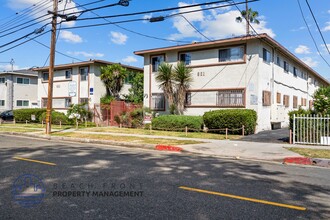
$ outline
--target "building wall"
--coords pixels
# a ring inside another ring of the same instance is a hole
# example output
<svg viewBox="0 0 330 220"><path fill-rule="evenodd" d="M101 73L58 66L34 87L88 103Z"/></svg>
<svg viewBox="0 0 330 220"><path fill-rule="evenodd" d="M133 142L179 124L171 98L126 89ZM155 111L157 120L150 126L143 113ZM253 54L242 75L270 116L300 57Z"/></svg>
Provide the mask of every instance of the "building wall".
<svg viewBox="0 0 330 220"><path fill-rule="evenodd" d="M220 64L219 61L219 49L224 47L217 47L205 50L185 51L190 53L193 79L191 86L191 102L197 101L203 104L199 106L187 106L184 114L191 115L202 115L207 111L219 109L222 108L215 106L216 93L210 90L237 88L245 89L245 108L254 109L258 113L257 132L271 129L272 123L280 122L282 127L288 125L288 112L297 108L303 104L301 98L306 99L306 105L302 108L307 108L312 95L320 83L308 83L308 79L312 74L301 65L286 57L268 45L257 39L245 42L245 62ZM162 54L162 53L150 55L144 54L144 90L145 92L144 105L150 108L152 93L163 93L155 79L157 72L151 72L151 58ZM164 53L165 61L175 66L181 51L175 50ZM270 101L269 105L265 105L264 100L264 91L270 92ZM270 58L269 62L265 62L263 58L263 51L264 47L270 54ZM283 95L289 95L289 106L285 107L283 103ZM283 65L284 60L288 63L290 67L288 72L284 72ZM293 96L297 97L297 107L293 109ZM281 93L281 101L277 104L277 93ZM167 114L169 109L166 105L166 111L159 111L160 114ZM297 68L297 77L293 75L293 67ZM275 64L279 55L281 61L279 65ZM209 105L213 102L214 106ZM198 93L204 91L206 93Z"/></svg>
<svg viewBox="0 0 330 220"><path fill-rule="evenodd" d="M37 81L37 77L25 75L12 74L8 73L9 74L4 74L0 76L5 78L6 83L0 84L0 100L5 100L5 106L0 106L0 111L6 110L10 109L12 103L13 109L27 108L38 107L38 96L37 92L38 88ZM29 84L21 84L17 83L17 78L29 79ZM27 105L23 105L21 101L28 101ZM12 92L12 97L10 94Z"/></svg>

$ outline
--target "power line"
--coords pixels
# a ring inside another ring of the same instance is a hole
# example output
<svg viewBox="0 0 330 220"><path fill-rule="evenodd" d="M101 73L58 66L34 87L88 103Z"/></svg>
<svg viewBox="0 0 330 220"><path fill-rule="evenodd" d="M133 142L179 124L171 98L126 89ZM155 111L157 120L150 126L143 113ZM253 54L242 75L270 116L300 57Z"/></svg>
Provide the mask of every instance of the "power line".
<svg viewBox="0 0 330 220"><path fill-rule="evenodd" d="M193 28L202 36L207 39L207 40L212 41L211 39L206 36L193 25L186 17L181 14L178 16L180 16L185 19L188 24Z"/></svg>
<svg viewBox="0 0 330 220"><path fill-rule="evenodd" d="M326 43L323 35L318 24L318 22L317 22L313 12L308 1L309 0L306 0L306 2L310 11L315 22L319 32L326 48L329 54L330 54L330 51L328 47L327 48L327 43Z"/></svg>
<svg viewBox="0 0 330 220"><path fill-rule="evenodd" d="M43 0L27 8L22 10L22 11L14 13L16 14L15 15L10 16L4 19L1 20L5 20L9 18L10 17L14 17L12 16L19 15L14 18L0 25L0 28L5 25L16 20L21 17L28 13L30 12L28 11L32 11L36 9L30 9L37 6L41 3L42 4L46 2L47 2L47 0ZM23 13L21 15L21 12L25 12Z"/></svg>
<svg viewBox="0 0 330 220"><path fill-rule="evenodd" d="M57 50L54 51L59 54L60 54L69 58L83 62L84 60L79 59L68 55ZM49 49L51 48L45 44L41 43L41 42L34 39L30 39L37 43Z"/></svg>
<svg viewBox="0 0 330 220"><path fill-rule="evenodd" d="M47 33L52 31L50 30L49 30L45 32L40 34L33 38L29 38L29 39L23 42L9 48L5 50L1 51L0 50L0 54L15 48L28 42L34 39L46 34Z"/></svg>
<svg viewBox="0 0 330 220"><path fill-rule="evenodd" d="M46 5L44 5L38 7L41 8L41 9L33 13L31 13L18 20L19 21L12 22L10 22L14 24L9 24L5 25L2 27L1 27L2 29L7 28L0 33L2 33L12 29L13 28L15 28L23 25L34 21L40 18L47 16L49 14L45 14L41 16L31 20L27 22L22 23L24 24L19 24L19 22L24 21L25 21L25 20L28 16L32 16L37 14L41 12L45 9L49 8L49 6L47 7L45 6L48 4L50 3L46 3Z"/></svg>
<svg viewBox="0 0 330 220"><path fill-rule="evenodd" d="M112 24L119 28L128 32L141 36L152 39L160 40L164 41L180 43L190 43L187 41L180 41L168 39L158 37L145 34L135 31L129 29L121 26L117 24ZM90 12L99 17L102 17L96 13L97 12L92 11ZM103 18L103 20L104 20L108 22L112 22L109 19ZM79 5L79 4L75 2L80 8L83 5Z"/></svg>
<svg viewBox="0 0 330 220"><path fill-rule="evenodd" d="M311 37L317 50L319 55L330 68L330 65L322 55L313 36L309 27L305 18L301 5L299 0L297 0L301 14L306 26ZM326 44L325 46L327 46Z"/></svg>

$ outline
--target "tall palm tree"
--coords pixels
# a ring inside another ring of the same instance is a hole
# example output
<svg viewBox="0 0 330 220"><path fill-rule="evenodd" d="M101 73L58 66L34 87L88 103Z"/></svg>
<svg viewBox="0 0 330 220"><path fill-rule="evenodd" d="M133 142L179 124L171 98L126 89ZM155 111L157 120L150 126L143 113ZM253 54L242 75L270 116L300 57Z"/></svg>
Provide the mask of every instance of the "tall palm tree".
<svg viewBox="0 0 330 220"><path fill-rule="evenodd" d="M177 109L179 114L182 115L184 111L184 105L187 91L191 85L191 83L193 80L192 73L191 75L192 69L186 66L183 62L179 62L175 68L174 71L174 80L176 83L177 103Z"/></svg>
<svg viewBox="0 0 330 220"><path fill-rule="evenodd" d="M250 34L249 25L251 23L259 24L261 22L256 18L260 15L259 14L257 11L253 11L251 8L247 10L243 10L241 13L241 16L235 18L237 22L243 22L241 21L245 20L247 21L246 30L246 34L248 35Z"/></svg>
<svg viewBox="0 0 330 220"><path fill-rule="evenodd" d="M167 63L163 62L159 65L158 69L158 73L156 77L155 76L156 81L160 84L159 87L159 88L163 90L164 94L164 95L168 101L170 107L171 109L174 103L174 99L173 82L173 66Z"/></svg>
<svg viewBox="0 0 330 220"><path fill-rule="evenodd" d="M126 78L127 74L127 70L119 64L111 64L113 65L102 66L100 69L101 73L100 77L101 79L104 83L106 87L107 95L114 96L117 100L120 99L119 93L122 87L123 87L124 79Z"/></svg>

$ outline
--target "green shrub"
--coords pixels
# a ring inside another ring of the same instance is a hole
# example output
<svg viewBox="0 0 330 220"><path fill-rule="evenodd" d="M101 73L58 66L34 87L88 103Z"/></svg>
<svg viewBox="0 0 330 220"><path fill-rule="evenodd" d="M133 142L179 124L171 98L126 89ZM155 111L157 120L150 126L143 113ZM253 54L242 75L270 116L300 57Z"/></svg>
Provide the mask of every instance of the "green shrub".
<svg viewBox="0 0 330 220"><path fill-rule="evenodd" d="M225 110L219 110L211 111L204 113L203 118L205 126L209 129L223 129L228 128L230 133L237 134L241 134L240 130L235 131L232 129L240 129L244 125L245 132L243 133L248 134L252 134L255 132L255 128L257 123L257 115L256 111L248 109L227 109ZM216 133L220 133L220 131L215 131Z"/></svg>
<svg viewBox="0 0 330 220"><path fill-rule="evenodd" d="M112 96L108 95L105 95L101 97L100 100L101 104L109 104L114 100L116 99Z"/></svg>
<svg viewBox="0 0 330 220"><path fill-rule="evenodd" d="M173 115L164 115L152 119L152 129L157 130L185 130L186 125L189 129L191 129L198 130L198 131L202 129L203 125L203 120L201 116L193 116Z"/></svg>
<svg viewBox="0 0 330 220"><path fill-rule="evenodd" d="M138 109L133 110L135 111L130 112L131 123L131 127L136 128L142 127L143 126L143 122L144 118L143 110L142 108L138 108Z"/></svg>
<svg viewBox="0 0 330 220"><path fill-rule="evenodd" d="M14 117L15 117L15 121L18 122L32 121L31 119L31 115L35 115L35 118L36 120L32 122L42 122L40 121L39 121L40 115L47 111L45 110L47 109L34 108L31 108L27 109L18 109L13 111Z"/></svg>
<svg viewBox="0 0 330 220"><path fill-rule="evenodd" d="M289 112L288 114L289 116L289 129L293 130L293 116L295 113L296 117L298 115L309 115L314 113L310 110L309 109L307 110L300 108L298 110L294 110Z"/></svg>
<svg viewBox="0 0 330 220"><path fill-rule="evenodd" d="M52 111L51 120L52 120L52 124L60 124L60 121L62 125L66 125L73 124L73 121L68 118L64 113L55 111ZM46 117L46 112L44 112L39 118L40 123L41 121L45 121Z"/></svg>

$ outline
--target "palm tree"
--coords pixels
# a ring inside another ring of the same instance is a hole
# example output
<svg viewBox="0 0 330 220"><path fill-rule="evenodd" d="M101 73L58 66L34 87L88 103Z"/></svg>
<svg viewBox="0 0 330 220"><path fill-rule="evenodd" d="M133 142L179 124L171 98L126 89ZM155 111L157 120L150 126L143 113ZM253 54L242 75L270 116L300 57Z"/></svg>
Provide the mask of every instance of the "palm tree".
<svg viewBox="0 0 330 220"><path fill-rule="evenodd" d="M164 95L168 101L170 107L171 109L174 104L174 99L173 82L173 66L170 64L163 62L159 65L158 69L158 73L156 77L155 76L156 81L160 84L159 87L159 88L163 90L164 94Z"/></svg>
<svg viewBox="0 0 330 220"><path fill-rule="evenodd" d="M259 14L257 11L253 11L250 7L250 9L241 11L241 16L235 18L237 22L243 22L241 21L245 20L247 21L246 28L246 34L249 35L250 31L249 32L249 27L250 23L260 24L259 23L261 22L256 18L260 15Z"/></svg>
<svg viewBox="0 0 330 220"><path fill-rule="evenodd" d="M106 87L107 95L111 96L117 99L117 100L120 99L119 93L123 85L125 79L127 75L127 70L119 64L114 64L110 65L100 67L101 73L100 78L104 83Z"/></svg>
<svg viewBox="0 0 330 220"><path fill-rule="evenodd" d="M179 114L182 115L184 110L185 99L186 97L186 93L190 86L192 81L193 81L192 74L191 76L192 69L186 66L183 62L179 62L175 68L174 71L174 80L176 83L177 104L177 109Z"/></svg>

